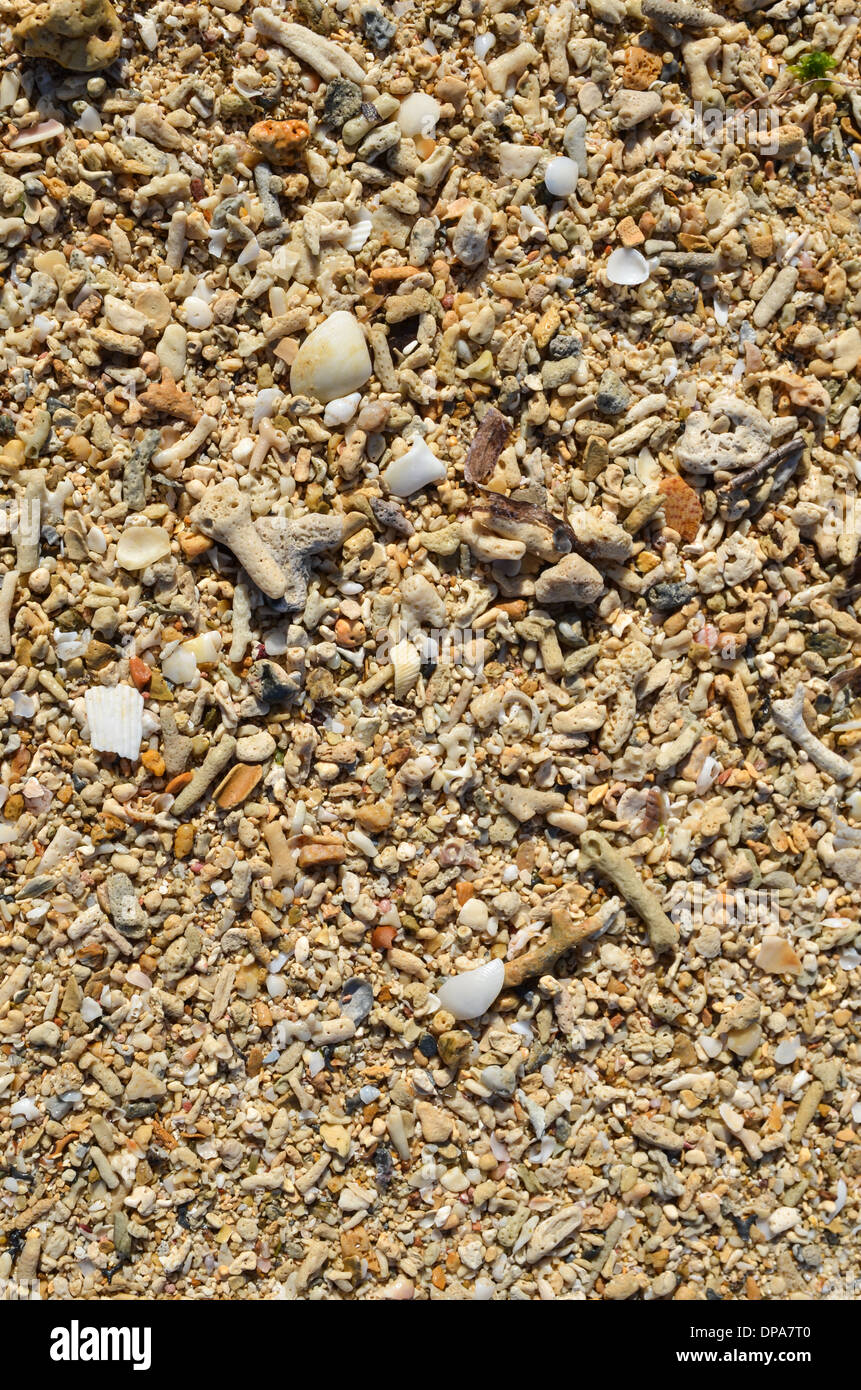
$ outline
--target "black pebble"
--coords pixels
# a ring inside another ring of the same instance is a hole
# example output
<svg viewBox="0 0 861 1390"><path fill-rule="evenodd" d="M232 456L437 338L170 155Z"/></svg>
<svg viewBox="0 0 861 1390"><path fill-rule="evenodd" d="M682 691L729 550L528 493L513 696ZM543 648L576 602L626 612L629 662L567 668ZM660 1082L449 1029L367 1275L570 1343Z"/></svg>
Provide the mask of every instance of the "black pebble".
<svg viewBox="0 0 861 1390"><path fill-rule="evenodd" d="M680 583L659 583L651 587L647 592L646 598L652 607L664 612L672 612L681 608L694 597L695 592L691 585Z"/></svg>

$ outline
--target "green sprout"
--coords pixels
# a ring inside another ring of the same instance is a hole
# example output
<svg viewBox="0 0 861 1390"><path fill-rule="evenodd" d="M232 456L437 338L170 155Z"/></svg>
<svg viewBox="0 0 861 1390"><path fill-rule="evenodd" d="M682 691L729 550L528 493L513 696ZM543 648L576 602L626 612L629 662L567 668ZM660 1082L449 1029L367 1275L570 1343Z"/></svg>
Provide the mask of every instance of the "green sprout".
<svg viewBox="0 0 861 1390"><path fill-rule="evenodd" d="M797 61L790 65L790 69L803 85L817 81L827 80L829 72L837 66L837 62L829 53L819 50L812 49L800 55Z"/></svg>

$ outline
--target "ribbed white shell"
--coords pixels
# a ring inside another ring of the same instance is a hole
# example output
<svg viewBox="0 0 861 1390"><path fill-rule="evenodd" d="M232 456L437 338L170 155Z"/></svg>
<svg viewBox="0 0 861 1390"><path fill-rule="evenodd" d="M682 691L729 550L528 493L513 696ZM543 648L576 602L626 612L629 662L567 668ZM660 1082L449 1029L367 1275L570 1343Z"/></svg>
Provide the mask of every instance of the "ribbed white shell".
<svg viewBox="0 0 861 1390"><path fill-rule="evenodd" d="M403 640L394 646L391 651L390 657L394 670L394 692L397 699L403 698L413 687L418 679L421 668L421 657L416 647L410 642Z"/></svg>
<svg viewBox="0 0 861 1390"><path fill-rule="evenodd" d="M95 751L111 752L132 760L138 760L143 731L142 724L144 701L140 693L133 686L119 685L113 688L99 687L88 689L85 693L85 704L91 746Z"/></svg>

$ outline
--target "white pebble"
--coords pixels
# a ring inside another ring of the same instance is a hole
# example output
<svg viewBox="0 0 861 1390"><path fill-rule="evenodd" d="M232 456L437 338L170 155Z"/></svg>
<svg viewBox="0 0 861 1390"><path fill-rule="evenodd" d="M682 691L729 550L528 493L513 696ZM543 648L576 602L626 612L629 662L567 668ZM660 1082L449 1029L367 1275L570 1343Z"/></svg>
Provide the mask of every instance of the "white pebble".
<svg viewBox="0 0 861 1390"><path fill-rule="evenodd" d="M190 328L202 330L212 326L212 313L208 305L198 296L194 295L188 297L183 303L183 309L185 321Z"/></svg>
<svg viewBox="0 0 861 1390"><path fill-rule="evenodd" d="M178 646L175 650L162 659L161 670L166 679L177 685L184 685L193 681L197 675L198 667L194 654L182 646Z"/></svg>
<svg viewBox="0 0 861 1390"><path fill-rule="evenodd" d="M131 526L124 530L118 542L116 552L116 562L123 568L130 571L136 571L144 569L170 554L171 544L167 531L163 527Z"/></svg>
<svg viewBox="0 0 861 1390"><path fill-rule="evenodd" d="M576 191L579 174L578 167L575 161L565 156L560 156L551 160L547 167L544 177L545 188L555 197L568 197Z"/></svg>
<svg viewBox="0 0 861 1390"><path fill-rule="evenodd" d="M473 930L481 931L487 927L489 918L487 906L479 898L471 898L460 909L458 920L459 924L466 926Z"/></svg>
<svg viewBox="0 0 861 1390"><path fill-rule="evenodd" d="M332 314L310 333L301 346L291 367L290 386L294 395L310 395L325 404L355 391L366 383L372 374L372 364L363 330L354 315L343 309Z"/></svg>
<svg viewBox="0 0 861 1390"><path fill-rule="evenodd" d="M432 137L439 119L441 108L439 103L426 93L418 92L411 94L402 101L396 117L399 126L404 134L410 137L417 135Z"/></svg>
<svg viewBox="0 0 861 1390"><path fill-rule="evenodd" d="M420 490L430 483L442 480L446 475L445 465L434 455L423 440L417 439L403 455L390 463L382 474L383 481L390 492L396 496L407 497Z"/></svg>
<svg viewBox="0 0 861 1390"><path fill-rule="evenodd" d="M795 1061L801 1050L802 1046L800 1040L796 1037L784 1038L778 1045L774 1053L774 1059L777 1064L782 1066L786 1065L790 1065Z"/></svg>

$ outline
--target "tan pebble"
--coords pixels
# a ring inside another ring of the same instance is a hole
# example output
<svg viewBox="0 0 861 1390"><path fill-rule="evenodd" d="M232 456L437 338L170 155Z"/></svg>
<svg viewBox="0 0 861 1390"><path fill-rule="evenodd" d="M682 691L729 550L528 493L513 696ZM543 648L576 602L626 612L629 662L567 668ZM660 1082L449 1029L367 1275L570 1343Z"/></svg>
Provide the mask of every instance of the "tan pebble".
<svg viewBox="0 0 861 1390"><path fill-rule="evenodd" d="M297 859L299 868L307 868L342 863L346 856L345 846L337 841L320 841L307 844L300 849Z"/></svg>
<svg viewBox="0 0 861 1390"><path fill-rule="evenodd" d="M391 823L393 816L393 808L387 801L366 804L356 809L355 817L358 823L363 829L372 833L386 829Z"/></svg>
<svg viewBox="0 0 861 1390"><path fill-rule="evenodd" d="M645 239L644 234L632 217L628 216L617 225L616 231L622 245L626 247L634 247L643 243Z"/></svg>
<svg viewBox="0 0 861 1390"><path fill-rule="evenodd" d="M622 1274L612 1279L605 1285L604 1294L606 1299L616 1301L626 1300L632 1297L644 1287L647 1281L642 1272L638 1271L632 1271Z"/></svg>
<svg viewBox="0 0 861 1390"><path fill-rule="evenodd" d="M802 965L799 957L789 942L783 938L775 936L766 936L763 940L756 960L756 964L758 968L769 973L781 974L785 973L794 974L801 973Z"/></svg>
<svg viewBox="0 0 861 1390"><path fill-rule="evenodd" d="M445 1143L451 1137L453 1129L453 1121L446 1113L428 1102L418 1101L415 1108L417 1117L421 1125L424 1138L429 1143Z"/></svg>

